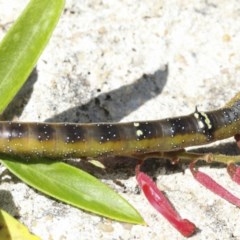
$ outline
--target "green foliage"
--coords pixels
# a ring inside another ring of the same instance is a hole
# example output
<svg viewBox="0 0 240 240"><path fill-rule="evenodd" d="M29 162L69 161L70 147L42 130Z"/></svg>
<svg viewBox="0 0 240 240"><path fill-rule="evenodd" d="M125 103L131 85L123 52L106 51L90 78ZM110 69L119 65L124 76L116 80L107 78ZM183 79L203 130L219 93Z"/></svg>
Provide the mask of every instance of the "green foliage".
<svg viewBox="0 0 240 240"><path fill-rule="evenodd" d="M24 83L36 64L37 60L44 49L51 36L52 33L57 23L64 6L64 0L53 1L41 0L32 0L18 19L8 32L0 45L0 114L3 111L19 90Z"/></svg>
<svg viewBox="0 0 240 240"><path fill-rule="evenodd" d="M27 164L23 162L7 158L9 159L4 159L4 164L17 176L30 185L44 193L57 199L88 211L121 221L132 223L142 223L141 218L135 209L125 200L111 189L94 177L79 169L63 163L55 161L49 161L49 159L43 159L37 162L33 160Z"/></svg>
<svg viewBox="0 0 240 240"><path fill-rule="evenodd" d="M85 172L58 161L51 162L47 159L42 159L37 162L29 161L22 159L2 158L1 162L12 172L22 180L31 186L46 194L64 202L97 214L118 220L133 223L144 224L143 220L137 211L120 196L98 180ZM47 43L54 29L62 11L64 4L64 0L53 1L43 0L32 0L24 11L9 31L0 45L0 113L4 110L19 90L33 69L40 55Z"/></svg>
<svg viewBox="0 0 240 240"><path fill-rule="evenodd" d="M40 238L30 233L27 228L11 216L6 212L4 210L0 209L0 227L1 225L0 232L0 239L3 240L15 240L19 239L30 240L40 240Z"/></svg>

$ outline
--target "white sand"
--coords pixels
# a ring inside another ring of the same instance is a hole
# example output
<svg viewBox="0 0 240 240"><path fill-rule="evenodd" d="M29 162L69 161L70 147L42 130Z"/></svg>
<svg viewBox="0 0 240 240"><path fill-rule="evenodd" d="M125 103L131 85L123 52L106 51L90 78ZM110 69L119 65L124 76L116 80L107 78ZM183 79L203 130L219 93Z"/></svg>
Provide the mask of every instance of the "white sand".
<svg viewBox="0 0 240 240"><path fill-rule="evenodd" d="M160 1L154 0L136 1L89 1L69 0L66 4L66 9L49 44L37 65L37 78L31 95L20 116L14 118L26 121L43 121L47 119L58 121L77 121L81 122L102 121L130 121L161 118L192 113L197 104L201 110L209 110L219 107L239 90L240 76L239 70L240 62L240 18L238 1ZM110 179L114 176L108 176L106 181L134 205L140 212L149 226L131 226L99 217L57 202L36 192L18 180L2 181L0 188L1 207L8 210L11 214L20 216L20 221L27 225L30 230L45 240L56 239L66 240L88 239L183 239L147 202L142 195L135 195L136 182L134 176L124 179L125 173L121 173L115 177L127 186L126 193ZM167 194L181 214L195 223L201 231L190 239L240 239L240 231L239 218L240 210L211 193L196 182L187 169L184 175L180 172L165 176L164 169L159 169L158 184ZM27 2L22 0L0 0L0 24L4 26L15 19ZM206 172L240 196L240 187L230 181L225 168L204 168ZM0 27L0 38L4 33L3 28ZM144 78L143 74L152 78ZM164 69L168 65L168 72ZM24 94L30 89L26 88Z"/></svg>

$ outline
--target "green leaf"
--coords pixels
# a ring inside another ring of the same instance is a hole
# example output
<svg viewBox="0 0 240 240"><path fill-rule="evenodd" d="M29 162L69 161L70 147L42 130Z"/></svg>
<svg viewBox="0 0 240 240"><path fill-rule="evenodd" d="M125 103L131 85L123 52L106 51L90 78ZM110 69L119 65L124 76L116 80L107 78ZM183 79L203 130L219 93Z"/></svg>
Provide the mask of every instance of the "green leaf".
<svg viewBox="0 0 240 240"><path fill-rule="evenodd" d="M16 175L25 182L37 189L53 197L80 208L111 218L127 222L143 224L143 220L133 207L132 207L117 194L108 188L98 180L86 173L63 163L53 162L50 165L48 159L42 159L39 163L26 164L28 163L9 158L2 158L2 162ZM4 110L26 80L35 65L37 60L48 41L53 30L57 22L64 4L63 0L54 1L44 0L32 0L19 18L9 31L0 46L0 113Z"/></svg>
<svg viewBox="0 0 240 240"><path fill-rule="evenodd" d="M97 214L117 220L137 224L144 224L144 221L137 211L125 200L111 189L94 177L85 172L64 163L56 162L49 162L49 159L42 159L40 162L32 161L27 164L23 162L7 158L9 159L4 159L4 165L12 172L22 180L31 186L47 194L48 195L63 201L72 205Z"/></svg>
<svg viewBox="0 0 240 240"><path fill-rule="evenodd" d="M3 111L19 90L33 69L39 57L47 43L58 21L64 5L64 0L48 1L50 0L32 0L5 36L0 45L0 97L0 113L4 112Z"/></svg>
<svg viewBox="0 0 240 240"><path fill-rule="evenodd" d="M27 228L11 216L6 212L0 209L0 227L1 225L0 232L0 239L3 240L14 240L18 239L31 240L40 240L40 238L30 233L29 232Z"/></svg>

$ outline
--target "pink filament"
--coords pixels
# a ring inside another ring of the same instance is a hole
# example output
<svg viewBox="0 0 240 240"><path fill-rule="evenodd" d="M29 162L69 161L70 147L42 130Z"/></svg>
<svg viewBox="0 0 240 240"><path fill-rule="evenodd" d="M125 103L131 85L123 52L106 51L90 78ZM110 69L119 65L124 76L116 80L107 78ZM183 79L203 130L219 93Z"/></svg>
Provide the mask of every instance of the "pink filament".
<svg viewBox="0 0 240 240"><path fill-rule="evenodd" d="M239 184L240 184L240 167L237 167L235 164L231 163L230 163L227 168L227 170L229 174L233 181L234 181Z"/></svg>
<svg viewBox="0 0 240 240"><path fill-rule="evenodd" d="M204 186L214 193L231 203L239 207L240 207L240 199L235 196L219 184L215 181L209 176L204 173L194 169L194 162L190 164L190 169L195 179Z"/></svg>
<svg viewBox="0 0 240 240"><path fill-rule="evenodd" d="M196 226L193 223L186 219L182 219L180 215L178 214L164 194L158 189L156 185L149 176L148 176L144 173L139 171L139 165L136 169L136 176L138 183L140 187L143 191L146 197L153 207L167 219L172 225L174 227L185 237L189 237L194 234L196 230Z"/></svg>

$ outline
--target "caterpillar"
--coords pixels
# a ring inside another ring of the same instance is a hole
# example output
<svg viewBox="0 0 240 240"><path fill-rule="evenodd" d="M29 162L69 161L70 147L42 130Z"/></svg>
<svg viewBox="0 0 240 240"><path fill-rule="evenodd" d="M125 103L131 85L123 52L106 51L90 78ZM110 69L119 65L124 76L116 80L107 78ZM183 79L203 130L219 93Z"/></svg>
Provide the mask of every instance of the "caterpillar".
<svg viewBox="0 0 240 240"><path fill-rule="evenodd" d="M144 122L112 123L97 123L87 124L65 123L45 123L0 121L0 153L12 155L33 157L68 158L94 157L115 156L125 156L138 155L157 152L171 152L191 146L206 144L218 140L230 137L238 133L240 128L240 92L223 107L214 111L202 112L197 109L192 114L184 116Z"/></svg>

